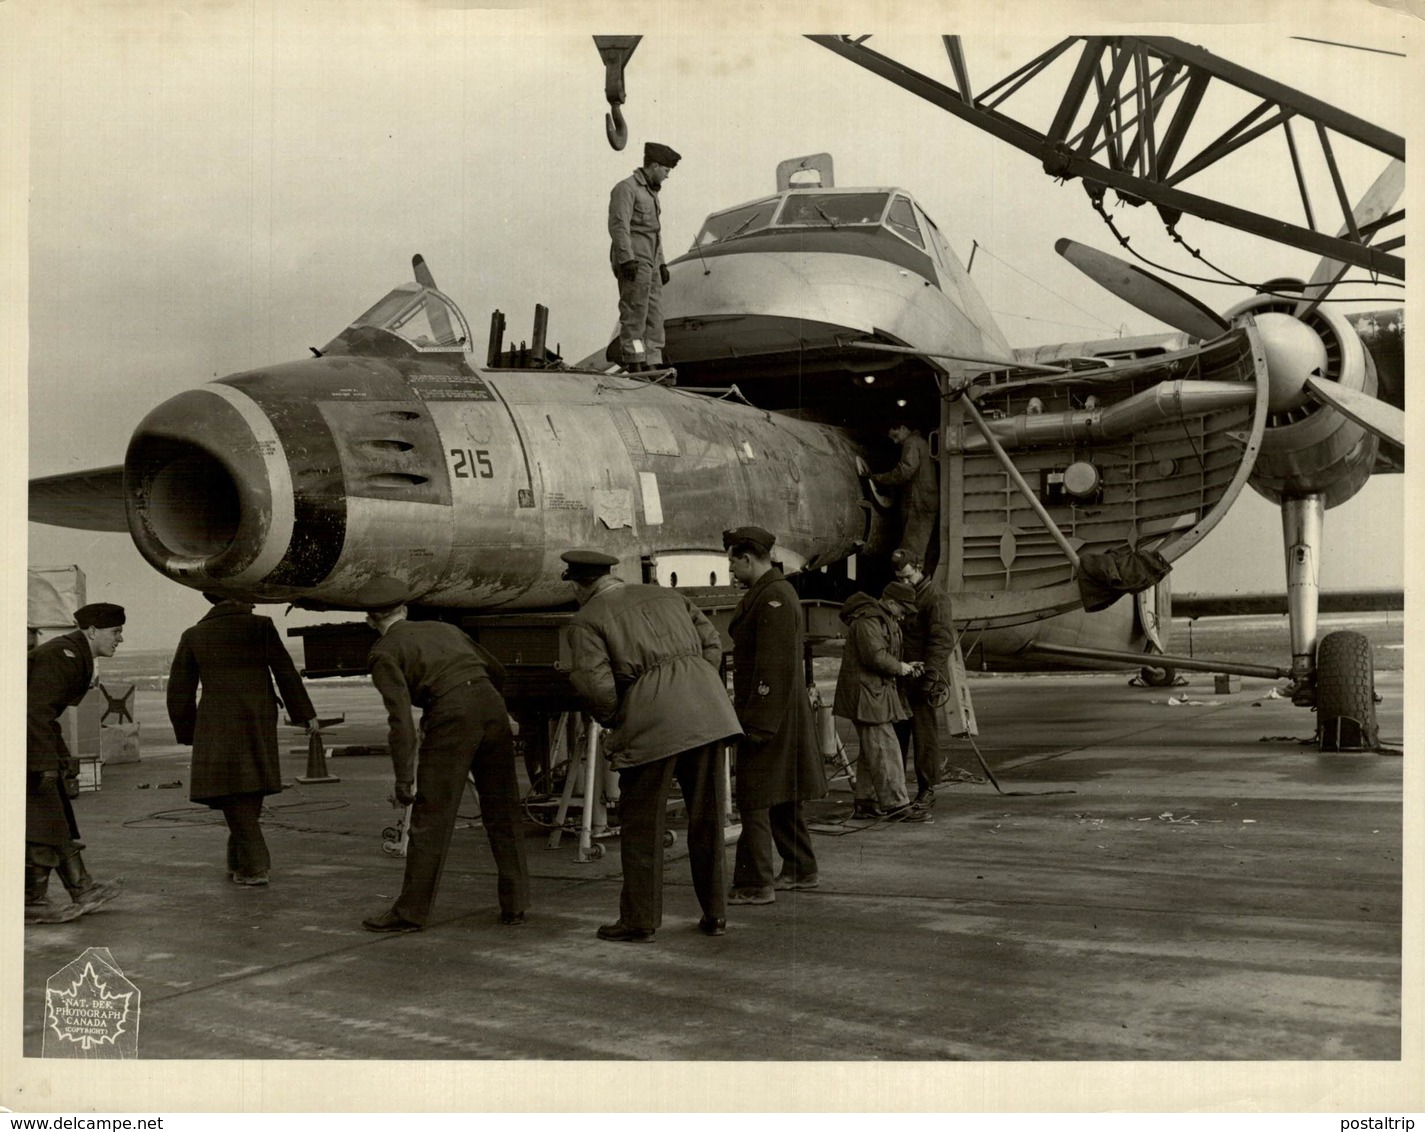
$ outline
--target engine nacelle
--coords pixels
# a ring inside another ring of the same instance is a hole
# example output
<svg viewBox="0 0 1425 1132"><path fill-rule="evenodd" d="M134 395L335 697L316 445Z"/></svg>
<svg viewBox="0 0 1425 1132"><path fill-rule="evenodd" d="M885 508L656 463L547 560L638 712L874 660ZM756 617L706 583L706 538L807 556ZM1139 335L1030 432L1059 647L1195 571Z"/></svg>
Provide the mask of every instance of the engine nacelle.
<svg viewBox="0 0 1425 1132"><path fill-rule="evenodd" d="M1322 405L1307 394L1270 413L1250 484L1258 493L1276 505L1289 498L1320 495L1328 508L1344 503L1361 489L1375 466L1379 444L1375 436L1327 405ZM1374 396L1378 390L1374 362L1347 318L1319 307L1300 322L1319 339L1323 378ZM1296 301L1265 294L1234 307L1226 314L1234 320L1247 315L1291 316ZM1269 319L1257 323L1265 338L1270 336ZM1274 385L1291 383L1276 375ZM1268 358L1274 353L1268 343Z"/></svg>

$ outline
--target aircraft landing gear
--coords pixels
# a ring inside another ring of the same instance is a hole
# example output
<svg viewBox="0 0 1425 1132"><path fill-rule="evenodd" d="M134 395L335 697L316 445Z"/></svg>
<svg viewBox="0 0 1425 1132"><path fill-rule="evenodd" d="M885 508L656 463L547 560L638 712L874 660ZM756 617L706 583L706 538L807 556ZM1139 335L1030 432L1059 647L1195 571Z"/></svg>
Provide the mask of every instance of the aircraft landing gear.
<svg viewBox="0 0 1425 1132"><path fill-rule="evenodd" d="M1177 677L1176 668L1167 665L1157 666L1144 665L1140 670L1139 678L1145 686L1154 687L1170 687L1174 685ZM1150 646L1147 650L1148 655L1161 655L1161 650Z"/></svg>
<svg viewBox="0 0 1425 1132"><path fill-rule="evenodd" d="M1319 750L1325 752L1356 751L1374 751L1380 746L1376 713L1371 645L1365 635L1350 631L1337 631L1323 637L1317 648L1315 681Z"/></svg>

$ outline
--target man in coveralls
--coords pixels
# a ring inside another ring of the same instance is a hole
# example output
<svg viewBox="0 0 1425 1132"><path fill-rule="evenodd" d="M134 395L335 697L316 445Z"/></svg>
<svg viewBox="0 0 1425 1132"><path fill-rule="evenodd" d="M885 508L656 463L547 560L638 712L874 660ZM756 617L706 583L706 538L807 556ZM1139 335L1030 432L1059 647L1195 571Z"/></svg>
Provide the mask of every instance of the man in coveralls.
<svg viewBox="0 0 1425 1132"><path fill-rule="evenodd" d="M362 922L372 932L415 932L424 928L436 893L468 773L473 773L481 814L497 868L500 924L522 925L530 897L513 742L506 705L500 693L505 675L504 667L457 627L441 621L407 621L407 585L393 577L376 577L356 592L355 603L368 609L367 623L382 635L369 654L370 672L390 716L389 746L395 774L395 802L412 806L402 892L390 910ZM423 709L418 761L412 706Z"/></svg>
<svg viewBox="0 0 1425 1132"><path fill-rule="evenodd" d="M728 627L733 640L734 706L746 735L737 748L736 797L743 827L736 848L730 904L773 904L776 889L809 889L819 886L817 863L800 802L824 796L826 788L821 756L816 744L804 669L804 630L800 603L791 585L770 560L775 536L761 527L745 526L723 533L732 577L747 589ZM774 874L774 850L783 862L780 875Z"/></svg>
<svg viewBox="0 0 1425 1132"><path fill-rule="evenodd" d="M661 185L680 160L680 155L669 147L651 141L644 146L643 166L615 185L610 195L608 226L611 238L610 261L619 287L619 349L623 368L635 372L663 367L664 328L661 307L661 289L670 279L662 248L659 196Z"/></svg>
<svg viewBox="0 0 1425 1132"><path fill-rule="evenodd" d="M67 707L78 705L94 680L94 657L112 657L121 641L126 617L122 606L103 602L86 605L75 611L76 629L37 646L27 656L27 752L25 862L25 923L61 923L97 909L118 895L123 881L94 882L83 863L79 830L63 779L71 759L58 720ZM46 893L51 870L57 871L72 901L63 907L50 902Z"/></svg>
<svg viewBox="0 0 1425 1132"><path fill-rule="evenodd" d="M722 652L719 636L705 616L676 590L653 585L629 585L609 573L618 558L595 550L575 549L561 554L581 608L566 629L571 684L596 720L608 729L606 750L610 767L619 770L623 886L618 921L598 928L599 939L624 942L651 942L662 919L663 842L669 786L676 776L687 808L689 857L693 883L702 914L697 928L710 937L725 934L726 889L723 825L726 804L722 743L742 733L719 671Z"/></svg>
<svg viewBox="0 0 1425 1132"><path fill-rule="evenodd" d="M899 445L899 459L897 465L888 471L870 476L876 485L900 487L901 514L903 525L900 547L906 549L911 556L923 562L928 559L928 550L938 514L939 486L937 471L926 438L901 421L889 428L888 437Z"/></svg>

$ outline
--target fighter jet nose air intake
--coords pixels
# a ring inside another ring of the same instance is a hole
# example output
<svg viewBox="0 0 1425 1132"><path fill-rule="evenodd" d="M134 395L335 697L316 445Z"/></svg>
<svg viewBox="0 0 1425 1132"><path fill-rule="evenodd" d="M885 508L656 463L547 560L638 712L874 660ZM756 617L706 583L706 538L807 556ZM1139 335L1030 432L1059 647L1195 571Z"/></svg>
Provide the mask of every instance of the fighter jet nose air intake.
<svg viewBox="0 0 1425 1132"><path fill-rule="evenodd" d="M236 584L267 573L275 563L266 560L290 539L293 516L290 479L284 485L282 447L270 422L243 393L216 383L180 394L151 410L134 433L125 460L126 506L131 535L144 558L160 572L192 585L204 580Z"/></svg>

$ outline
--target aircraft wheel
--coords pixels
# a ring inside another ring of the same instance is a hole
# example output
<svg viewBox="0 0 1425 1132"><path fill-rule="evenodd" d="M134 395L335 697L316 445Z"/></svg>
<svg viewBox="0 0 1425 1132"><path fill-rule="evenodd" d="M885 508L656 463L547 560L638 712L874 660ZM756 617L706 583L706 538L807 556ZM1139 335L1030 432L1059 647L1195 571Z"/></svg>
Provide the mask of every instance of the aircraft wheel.
<svg viewBox="0 0 1425 1132"><path fill-rule="evenodd" d="M589 847L587 854L588 860L598 860L602 859L605 853L605 848L601 843L593 842Z"/></svg>
<svg viewBox="0 0 1425 1132"><path fill-rule="evenodd" d="M1320 751L1352 751L1375 750L1378 746L1378 727L1375 709L1372 650L1368 639L1358 632L1338 631L1326 635L1318 644L1316 662L1316 695Z"/></svg>
<svg viewBox="0 0 1425 1132"><path fill-rule="evenodd" d="M1174 685L1177 676L1176 669L1170 666L1153 666L1145 665L1140 670L1139 677L1144 684L1151 687L1170 687ZM1150 648L1148 651L1151 656L1157 654L1158 650Z"/></svg>
<svg viewBox="0 0 1425 1132"><path fill-rule="evenodd" d="M671 847L677 843L677 833L673 830L665 830L663 837L663 843L665 848Z"/></svg>

